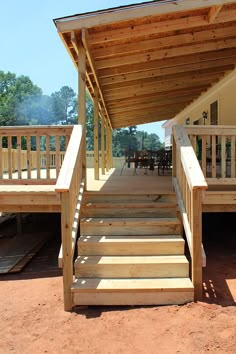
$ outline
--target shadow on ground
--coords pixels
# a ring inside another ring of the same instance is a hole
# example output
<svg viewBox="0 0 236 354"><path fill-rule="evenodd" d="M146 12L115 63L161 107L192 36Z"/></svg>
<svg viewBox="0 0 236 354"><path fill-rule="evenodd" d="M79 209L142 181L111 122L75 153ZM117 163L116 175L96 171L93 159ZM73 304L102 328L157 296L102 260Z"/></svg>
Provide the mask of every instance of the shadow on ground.
<svg viewBox="0 0 236 354"><path fill-rule="evenodd" d="M55 277L61 276L62 272L58 267L57 259L61 243L60 236L61 238L60 229L60 214L30 214L24 215L22 224L23 232L31 234L34 236L34 233L49 233L49 237L45 244L31 260L26 265L21 272L4 274L0 275L0 281L9 280L14 280ZM16 220L11 220L11 222L1 227L0 232L1 233L0 246L15 236L16 232Z"/></svg>

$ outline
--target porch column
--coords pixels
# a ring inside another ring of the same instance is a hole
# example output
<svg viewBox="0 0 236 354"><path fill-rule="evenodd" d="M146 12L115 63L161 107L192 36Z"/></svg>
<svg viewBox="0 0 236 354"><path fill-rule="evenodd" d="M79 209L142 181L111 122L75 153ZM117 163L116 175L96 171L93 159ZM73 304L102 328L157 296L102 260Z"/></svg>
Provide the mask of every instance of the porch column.
<svg viewBox="0 0 236 354"><path fill-rule="evenodd" d="M107 121L106 123L106 172L110 171L109 170L109 127Z"/></svg>
<svg viewBox="0 0 236 354"><path fill-rule="evenodd" d="M113 168L113 153L112 149L113 151L112 146L112 130L110 127L109 132L109 146L110 144L109 149L110 156L109 161L109 165L110 169Z"/></svg>
<svg viewBox="0 0 236 354"><path fill-rule="evenodd" d="M82 148L83 153L82 154L82 167L83 171L82 172L83 176L85 179L85 186L86 184L86 81L85 83L86 75L86 52L82 42L78 42L78 59L79 57L78 64L78 96L79 94L78 103L78 123L82 125L83 127Z"/></svg>
<svg viewBox="0 0 236 354"><path fill-rule="evenodd" d="M101 159L102 165L101 163L102 174L105 175L105 131L104 122L104 118L105 117L101 116Z"/></svg>
<svg viewBox="0 0 236 354"><path fill-rule="evenodd" d="M99 180L99 154L98 135L98 103L99 93L98 88L99 87L95 86L94 91L94 178L95 180Z"/></svg>

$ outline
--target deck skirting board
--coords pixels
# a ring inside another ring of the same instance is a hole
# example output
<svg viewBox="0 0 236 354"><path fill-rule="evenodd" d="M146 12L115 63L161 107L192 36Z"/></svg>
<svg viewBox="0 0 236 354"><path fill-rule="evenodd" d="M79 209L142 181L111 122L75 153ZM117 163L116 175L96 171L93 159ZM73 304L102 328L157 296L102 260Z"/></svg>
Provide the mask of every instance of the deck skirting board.
<svg viewBox="0 0 236 354"><path fill-rule="evenodd" d="M0 185L0 210L3 212L60 212L61 208L60 204L60 200L58 196L55 191L55 185Z"/></svg>

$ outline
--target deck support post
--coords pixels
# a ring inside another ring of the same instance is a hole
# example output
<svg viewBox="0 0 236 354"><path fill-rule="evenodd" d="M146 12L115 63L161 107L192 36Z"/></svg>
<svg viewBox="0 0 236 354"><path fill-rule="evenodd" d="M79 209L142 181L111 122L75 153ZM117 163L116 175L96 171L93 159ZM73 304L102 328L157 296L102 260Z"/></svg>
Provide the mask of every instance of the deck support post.
<svg viewBox="0 0 236 354"><path fill-rule="evenodd" d="M195 301L202 299L202 189L193 189L191 192L191 207L192 213L191 218L192 240L192 280L194 287L194 295Z"/></svg>
<svg viewBox="0 0 236 354"><path fill-rule="evenodd" d="M82 157L82 161L83 177L86 182L86 52L84 47L81 41L79 41L78 46L78 59L79 57L78 64L78 92L79 96L78 103L78 123L82 125L83 127L82 149L83 149Z"/></svg>
<svg viewBox="0 0 236 354"><path fill-rule="evenodd" d="M98 105L99 91L97 86L95 86L94 89L94 178L95 180L99 180L99 153L98 134Z"/></svg>
<svg viewBox="0 0 236 354"><path fill-rule="evenodd" d="M109 148L110 154L110 168L113 168L113 155L112 140L112 129L110 129L109 133L110 131L110 150Z"/></svg>
<svg viewBox="0 0 236 354"><path fill-rule="evenodd" d="M109 127L107 121L106 123L106 172L110 171L109 170Z"/></svg>
<svg viewBox="0 0 236 354"><path fill-rule="evenodd" d="M102 175L105 175L105 131L104 122L104 118L102 115L101 120L101 156L102 162L101 160L102 164L101 165Z"/></svg>

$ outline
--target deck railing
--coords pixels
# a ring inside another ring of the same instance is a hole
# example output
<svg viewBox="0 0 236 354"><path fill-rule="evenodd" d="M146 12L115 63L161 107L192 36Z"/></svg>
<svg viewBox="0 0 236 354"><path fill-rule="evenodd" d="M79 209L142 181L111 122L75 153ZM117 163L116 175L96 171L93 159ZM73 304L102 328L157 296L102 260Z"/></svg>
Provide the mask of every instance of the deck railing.
<svg viewBox="0 0 236 354"><path fill-rule="evenodd" d="M236 138L236 126L192 126L190 127L186 127L186 130L201 166L203 173L207 180L208 184L231 184L236 182L235 158Z"/></svg>
<svg viewBox="0 0 236 354"><path fill-rule="evenodd" d="M185 231L191 257L191 276L194 287L195 300L200 299L202 295L202 204L203 194L207 187L207 183L203 174L195 153L187 134L183 126L177 125L173 127L173 155L172 159L173 169L173 182L176 193Z"/></svg>
<svg viewBox="0 0 236 354"><path fill-rule="evenodd" d="M82 130L82 126L76 125L73 129L72 133L59 176L57 181L55 191L60 194L61 204L61 222L62 244L62 261L63 275L64 297L64 307L67 312L72 309L72 299L71 288L73 280L73 256L76 243L76 236L80 218L79 213L81 204L84 185L84 179L82 165L83 147Z"/></svg>
<svg viewBox="0 0 236 354"><path fill-rule="evenodd" d="M12 183L13 179L15 184L19 179L19 184L23 178L24 183L31 183L35 180L37 184L42 183L54 183L59 174L62 163L72 130L73 126L27 126L23 127L0 127L0 183Z"/></svg>

